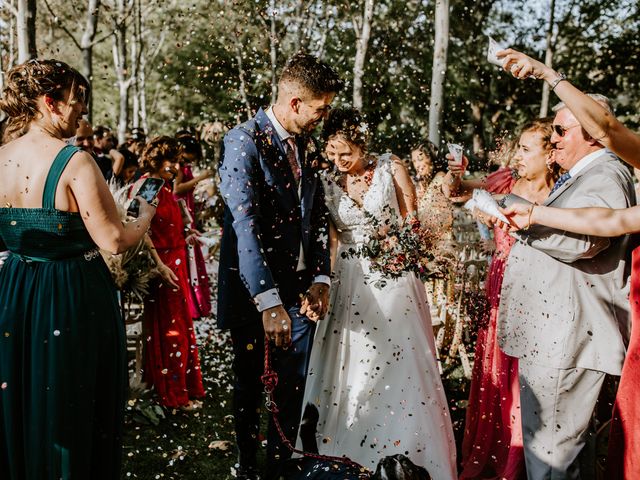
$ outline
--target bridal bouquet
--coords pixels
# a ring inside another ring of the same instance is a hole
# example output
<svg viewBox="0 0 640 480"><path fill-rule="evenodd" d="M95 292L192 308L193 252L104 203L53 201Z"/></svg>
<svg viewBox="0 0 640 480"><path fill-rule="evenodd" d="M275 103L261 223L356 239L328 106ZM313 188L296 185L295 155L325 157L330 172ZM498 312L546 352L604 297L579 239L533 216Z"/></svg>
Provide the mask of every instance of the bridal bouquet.
<svg viewBox="0 0 640 480"><path fill-rule="evenodd" d="M369 259L371 270L382 273L385 277L398 278L406 272L412 272L423 281L433 277L442 277L455 262L457 257L451 246L436 243L437 235L422 226L419 220L414 216L409 216L403 221L398 221L395 212L391 211L392 220L383 224L371 215L368 215L377 229L377 234L362 246L356 249L352 248L343 253L343 257L352 256ZM388 205L385 209L391 209Z"/></svg>

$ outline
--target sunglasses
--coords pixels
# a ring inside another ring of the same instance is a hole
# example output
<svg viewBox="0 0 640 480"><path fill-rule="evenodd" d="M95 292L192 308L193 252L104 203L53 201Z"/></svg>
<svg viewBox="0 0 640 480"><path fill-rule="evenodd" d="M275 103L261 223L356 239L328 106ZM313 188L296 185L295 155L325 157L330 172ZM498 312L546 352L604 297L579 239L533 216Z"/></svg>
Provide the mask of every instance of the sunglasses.
<svg viewBox="0 0 640 480"><path fill-rule="evenodd" d="M560 125L552 125L552 127L555 133L560 137L564 137L566 133L568 130L577 126L580 126L580 124L575 124L573 125L568 127L564 127Z"/></svg>

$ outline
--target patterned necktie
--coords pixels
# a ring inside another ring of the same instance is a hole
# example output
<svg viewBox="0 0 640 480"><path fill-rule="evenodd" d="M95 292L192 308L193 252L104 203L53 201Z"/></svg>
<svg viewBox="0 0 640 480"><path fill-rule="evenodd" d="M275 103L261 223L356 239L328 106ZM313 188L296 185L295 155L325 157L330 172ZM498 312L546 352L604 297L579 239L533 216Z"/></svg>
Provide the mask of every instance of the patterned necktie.
<svg viewBox="0 0 640 480"><path fill-rule="evenodd" d="M571 176L569 172L567 172L562 175L559 178L556 182L551 191L549 195L550 196L558 189L569 179L571 178Z"/></svg>
<svg viewBox="0 0 640 480"><path fill-rule="evenodd" d="M301 175L300 167L296 158L296 145L294 137L291 136L287 138L287 158L290 166L297 186Z"/></svg>

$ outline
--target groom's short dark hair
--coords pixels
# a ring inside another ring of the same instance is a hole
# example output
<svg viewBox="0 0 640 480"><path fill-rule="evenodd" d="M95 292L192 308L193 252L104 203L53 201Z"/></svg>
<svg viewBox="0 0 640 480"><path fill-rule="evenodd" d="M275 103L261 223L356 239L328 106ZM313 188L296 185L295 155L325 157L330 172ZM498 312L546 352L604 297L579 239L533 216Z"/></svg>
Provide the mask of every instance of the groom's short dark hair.
<svg viewBox="0 0 640 480"><path fill-rule="evenodd" d="M334 69L326 63L318 59L312 55L300 52L296 54L289 59L283 69L279 82L281 84L285 82L293 82L298 84L315 96L329 93L337 93L343 88L344 84Z"/></svg>

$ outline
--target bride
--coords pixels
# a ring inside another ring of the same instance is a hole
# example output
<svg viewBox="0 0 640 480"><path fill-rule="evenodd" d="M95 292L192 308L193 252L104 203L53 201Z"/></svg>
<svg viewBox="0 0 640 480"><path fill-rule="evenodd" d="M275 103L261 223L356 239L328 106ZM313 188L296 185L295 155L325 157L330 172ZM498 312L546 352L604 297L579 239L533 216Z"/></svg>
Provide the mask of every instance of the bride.
<svg viewBox="0 0 640 480"><path fill-rule="evenodd" d="M318 443L320 454L346 456L372 470L382 457L400 453L406 455L416 464L425 467L435 480L456 479L455 446L447 402L437 367L431 320L423 286L411 272L397 279L387 278L369 269L369 260L348 255L348 251L361 245L377 232L376 224L402 219L416 210L415 192L408 173L398 158L390 154L378 155L366 153L368 130L356 109L335 109L326 121L323 134L327 143L327 154L338 172L323 175L326 201L332 222L331 240L334 276L329 316L318 324L311 356L305 394L305 403L313 403L319 410Z"/></svg>

